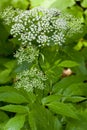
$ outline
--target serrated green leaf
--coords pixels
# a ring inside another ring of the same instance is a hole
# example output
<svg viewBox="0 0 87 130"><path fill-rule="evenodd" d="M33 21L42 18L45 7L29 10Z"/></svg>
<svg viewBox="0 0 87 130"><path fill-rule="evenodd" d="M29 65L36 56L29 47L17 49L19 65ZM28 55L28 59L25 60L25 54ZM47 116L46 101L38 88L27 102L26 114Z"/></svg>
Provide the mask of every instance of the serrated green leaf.
<svg viewBox="0 0 87 130"><path fill-rule="evenodd" d="M2 101L10 103L14 103L19 104L24 103L28 103L27 99L23 96L22 95L15 92L2 92L4 93L0 93L0 101Z"/></svg>
<svg viewBox="0 0 87 130"><path fill-rule="evenodd" d="M22 113L28 113L28 109L29 110L27 106L17 105L5 105L7 106L0 107L0 110L9 111L9 112Z"/></svg>
<svg viewBox="0 0 87 130"><path fill-rule="evenodd" d="M77 119L78 118L76 109L74 107L72 104L60 102L52 102L46 105L54 112L54 113L59 114L63 116L65 116Z"/></svg>
<svg viewBox="0 0 87 130"><path fill-rule="evenodd" d="M62 61L58 66L63 67L74 67L79 65L77 62L68 60L64 60L66 61Z"/></svg>
<svg viewBox="0 0 87 130"><path fill-rule="evenodd" d="M25 115L16 115L16 116L10 119L6 124L4 128L6 130L19 130L23 127L25 120Z"/></svg>

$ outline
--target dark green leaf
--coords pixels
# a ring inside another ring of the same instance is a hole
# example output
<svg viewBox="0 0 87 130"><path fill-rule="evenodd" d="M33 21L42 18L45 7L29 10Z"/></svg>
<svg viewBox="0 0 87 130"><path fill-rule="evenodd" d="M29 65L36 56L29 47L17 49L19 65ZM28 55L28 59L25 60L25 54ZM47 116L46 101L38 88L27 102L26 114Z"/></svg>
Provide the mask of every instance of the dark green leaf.
<svg viewBox="0 0 87 130"><path fill-rule="evenodd" d="M7 114L5 112L1 111L0 112L0 123L3 122L7 121L9 118Z"/></svg>

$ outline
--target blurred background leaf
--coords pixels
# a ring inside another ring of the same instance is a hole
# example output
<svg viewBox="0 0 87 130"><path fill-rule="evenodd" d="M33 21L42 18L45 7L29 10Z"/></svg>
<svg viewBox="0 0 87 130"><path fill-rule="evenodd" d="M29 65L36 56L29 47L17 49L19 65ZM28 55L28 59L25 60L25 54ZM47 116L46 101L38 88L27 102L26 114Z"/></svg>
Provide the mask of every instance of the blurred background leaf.
<svg viewBox="0 0 87 130"><path fill-rule="evenodd" d="M28 8L30 3L29 0L1 0L0 3L0 9L3 9L9 6L13 6L14 8L27 9Z"/></svg>

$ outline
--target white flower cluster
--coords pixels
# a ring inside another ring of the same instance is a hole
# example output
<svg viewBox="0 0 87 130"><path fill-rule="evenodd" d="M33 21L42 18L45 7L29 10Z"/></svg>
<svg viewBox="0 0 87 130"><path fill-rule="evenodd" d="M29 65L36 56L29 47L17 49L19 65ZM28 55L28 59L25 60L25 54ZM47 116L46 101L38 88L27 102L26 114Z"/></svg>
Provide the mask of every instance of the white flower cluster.
<svg viewBox="0 0 87 130"><path fill-rule="evenodd" d="M18 64L22 64L25 60L26 61L29 63L33 62L36 58L37 56L38 58L39 52L36 47L30 46L28 46L25 48L21 46L17 52L16 50L16 55L15 53L14 57L17 58L17 59Z"/></svg>
<svg viewBox="0 0 87 130"><path fill-rule="evenodd" d="M55 44L59 44L60 46L64 41L65 43L65 37L64 32L67 28L67 24L66 20L60 17L60 13L61 14L59 10L55 9L46 9L38 7L39 8L35 8L29 11L25 11L19 15L17 16L13 19L14 23L11 29L11 33L13 36L18 38L18 40L22 41L22 44L26 44L26 43L30 45L35 43L39 46L43 46L48 45L48 46L55 43Z"/></svg>
<svg viewBox="0 0 87 130"><path fill-rule="evenodd" d="M29 44L29 45L33 44L37 44L39 46L43 46L47 45L47 46L55 44L62 45L66 40L66 35L70 37L74 34L80 31L81 29L81 22L72 16L71 15L67 15L62 13L57 9L46 9L41 7L37 7L31 10L28 10L21 13L13 19L14 23L11 29L11 34L15 37L23 43L21 44Z"/></svg>
<svg viewBox="0 0 87 130"><path fill-rule="evenodd" d="M20 89L18 88L23 88L24 89L28 92L33 92L33 91L35 88L43 90L45 87L45 82L47 79L46 78L41 71L40 71L36 68L32 68L29 70L25 70L20 73L18 73L16 79L17 77L17 82L15 84L15 88Z"/></svg>

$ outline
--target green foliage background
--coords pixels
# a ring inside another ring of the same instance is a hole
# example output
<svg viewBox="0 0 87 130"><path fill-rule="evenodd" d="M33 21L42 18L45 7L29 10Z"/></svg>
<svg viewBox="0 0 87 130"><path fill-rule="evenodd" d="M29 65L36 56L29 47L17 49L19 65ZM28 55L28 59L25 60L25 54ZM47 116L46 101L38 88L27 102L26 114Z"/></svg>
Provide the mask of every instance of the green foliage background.
<svg viewBox="0 0 87 130"><path fill-rule="evenodd" d="M42 49L41 52L44 56L44 63L42 57L39 57L39 63L44 72L46 73L50 82L48 89L43 92L38 90L37 95L21 90L19 91L12 86L15 81L15 74L14 70L16 66L16 60L13 55L20 45L17 41L14 41L10 35L10 29L3 23L0 17L0 130L56 130L87 130L87 74L87 27L86 29L87 23L87 0L33 0L27 1L29 0L0 0L0 11L9 6L13 6L14 9L19 8L24 10L33 8L37 6L43 6L47 8L54 7L52 8L57 8L63 11L71 14L78 18L80 18L85 26L84 31L80 38L74 42L71 41L66 47L60 49L58 53L55 51L55 47L50 47ZM61 76L64 68L68 67L73 71L72 75L64 77ZM48 57L49 52L51 55Z"/></svg>

